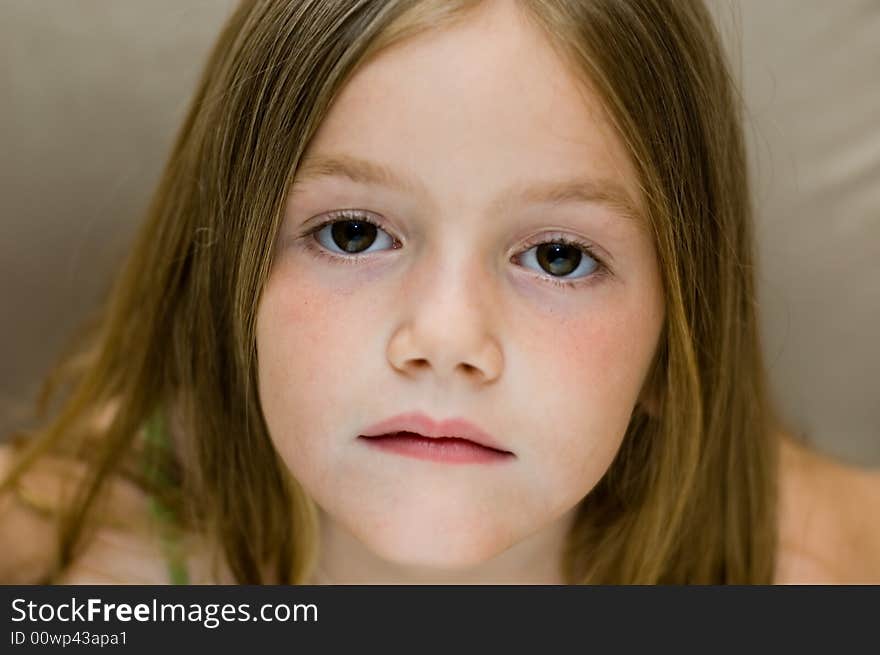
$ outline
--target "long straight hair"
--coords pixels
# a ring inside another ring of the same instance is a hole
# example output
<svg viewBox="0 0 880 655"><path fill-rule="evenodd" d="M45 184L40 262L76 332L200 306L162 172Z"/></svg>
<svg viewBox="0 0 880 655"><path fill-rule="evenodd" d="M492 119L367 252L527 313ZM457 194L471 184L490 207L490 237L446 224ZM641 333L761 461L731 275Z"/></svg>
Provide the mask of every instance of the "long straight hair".
<svg viewBox="0 0 880 655"><path fill-rule="evenodd" d="M50 399L64 389L61 408L36 431L19 435L25 446L1 490L13 490L20 475L48 453L58 452L86 461L89 474L60 509L57 556L49 578L70 564L86 541L84 526L98 523L93 507L110 479L121 474L163 498L181 525L213 542L240 583L308 582L319 548L316 507L274 451L261 410L256 381L255 315L268 274L285 199L304 151L345 82L378 52L425 30L464 19L478 0L247 0L230 16L213 48L136 240L106 301L74 347L46 379L37 406L43 414ZM621 448L608 471L581 503L562 559L567 583L770 583L774 571L777 530L777 450L761 352L754 282L753 228L742 126L743 108L711 17L699 1L631 0L519 0L518 6L600 99L636 168L663 278L667 316L645 389L652 402L636 405ZM173 435L174 449L150 449L144 427L159 419ZM159 487L138 473L137 461L150 456L170 483Z"/></svg>

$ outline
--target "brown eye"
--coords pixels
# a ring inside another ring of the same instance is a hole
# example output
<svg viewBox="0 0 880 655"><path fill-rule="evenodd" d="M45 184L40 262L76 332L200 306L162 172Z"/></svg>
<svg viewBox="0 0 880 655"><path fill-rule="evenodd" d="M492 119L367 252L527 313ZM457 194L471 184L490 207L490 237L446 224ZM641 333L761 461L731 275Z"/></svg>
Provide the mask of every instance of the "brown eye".
<svg viewBox="0 0 880 655"><path fill-rule="evenodd" d="M578 248L567 244L559 243L546 243L537 246L536 253L536 258L540 266L547 272L555 276L565 276L576 270L582 258L582 251Z"/></svg>
<svg viewBox="0 0 880 655"><path fill-rule="evenodd" d="M545 238L545 241L532 241L529 247L518 256L522 261L523 265L542 274L549 280L561 282L576 282L584 278L593 278L604 270L604 264L594 256L589 246L576 241L570 241L562 237Z"/></svg>
<svg viewBox="0 0 880 655"><path fill-rule="evenodd" d="M375 239L377 231L376 226L365 221L347 220L335 222L331 227L331 237L335 245L339 246L343 251L351 253L358 253L369 247Z"/></svg>
<svg viewBox="0 0 880 655"><path fill-rule="evenodd" d="M377 241L381 242L383 238L387 240L387 245L393 247L393 238L371 221L357 218L331 221L326 223L314 231L314 237L317 242L326 249L334 253L343 254L360 254L369 248Z"/></svg>

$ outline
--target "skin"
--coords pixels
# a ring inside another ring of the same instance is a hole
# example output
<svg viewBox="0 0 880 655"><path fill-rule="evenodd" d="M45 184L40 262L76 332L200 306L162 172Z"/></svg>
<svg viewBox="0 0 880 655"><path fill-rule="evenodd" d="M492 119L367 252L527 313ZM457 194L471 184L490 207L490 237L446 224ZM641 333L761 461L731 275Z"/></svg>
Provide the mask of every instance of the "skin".
<svg viewBox="0 0 880 655"><path fill-rule="evenodd" d="M379 163L419 182L417 188L405 191L336 176L302 176L291 189L271 274L258 310L257 339L261 403L273 443L290 470L322 509L322 553L318 581L341 583L560 583L559 554L576 506L601 478L618 450L658 343L665 312L655 247L641 223L604 202L535 203L514 199L521 186L581 177L619 186L637 208L641 203L633 167L594 94L555 54L542 35L509 3L488 3L455 28L422 34L387 51L369 63L346 86L308 148L305 158L352 157ZM494 465L428 462L376 451L357 438L368 426L397 413L420 410L437 419L463 416L489 432L516 457ZM363 211L382 228L353 264L326 228L319 243L307 232L340 208ZM561 275L580 284L569 289L552 285L554 275L535 260L536 246L561 237L585 240L611 271L599 277L596 260L585 254L579 268ZM346 258L333 261L316 255L316 247Z"/></svg>
<svg viewBox="0 0 880 655"><path fill-rule="evenodd" d="M775 584L880 584L880 524L871 518L880 515L880 470L848 465L802 446L788 433L779 433L783 453L780 462L780 536ZM158 535L150 527L146 496L128 481L114 477L103 500L102 521L113 525L101 525L80 556L54 581L58 584L168 584L167 562ZM7 584L33 584L43 579L51 564L55 543L55 522L34 507L53 507L61 480L72 481L83 472L76 463L43 459L23 477L18 496L0 495L0 582ZM236 584L236 579L221 560L214 560L218 545L206 543L198 534L186 535L187 566L192 584ZM0 477L8 471L14 456L10 445L0 445ZM335 582L323 573L314 580L318 583Z"/></svg>

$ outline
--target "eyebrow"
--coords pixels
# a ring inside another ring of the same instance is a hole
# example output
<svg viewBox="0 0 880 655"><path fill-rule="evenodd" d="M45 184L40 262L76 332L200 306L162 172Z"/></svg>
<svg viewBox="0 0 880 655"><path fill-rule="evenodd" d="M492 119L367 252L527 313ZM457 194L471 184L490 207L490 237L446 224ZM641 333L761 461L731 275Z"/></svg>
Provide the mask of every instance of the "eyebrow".
<svg viewBox="0 0 880 655"><path fill-rule="evenodd" d="M492 205L492 210L501 211L509 204L516 201L539 204L590 203L606 205L626 219L641 223L641 214L632 198L618 182L606 179L575 178L567 180L534 183L530 185L516 184L501 193ZM294 182L294 188L307 181L327 177L345 178L356 183L383 187L410 194L429 195L425 184L417 178L401 174L382 164L348 155L325 155L305 158L297 171Z"/></svg>

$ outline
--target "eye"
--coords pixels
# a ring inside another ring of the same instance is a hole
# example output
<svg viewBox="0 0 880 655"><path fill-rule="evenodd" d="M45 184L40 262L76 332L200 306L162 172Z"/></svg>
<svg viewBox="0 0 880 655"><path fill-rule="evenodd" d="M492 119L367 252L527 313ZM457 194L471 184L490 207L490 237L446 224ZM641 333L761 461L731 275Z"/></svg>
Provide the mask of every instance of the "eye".
<svg viewBox="0 0 880 655"><path fill-rule="evenodd" d="M594 254L590 245L579 240L572 240L562 235L543 235L525 246L525 250L510 259L515 263L521 258L526 262L526 266L543 274L535 277L539 280L565 289L595 283L611 272L601 259ZM357 264L361 262L361 255L377 242L384 243L386 249L397 249L403 246L364 211L340 210L330 214L329 218L306 233L306 247L318 256L337 262Z"/></svg>
<svg viewBox="0 0 880 655"><path fill-rule="evenodd" d="M528 268L547 274L541 278L555 284L565 286L574 286L583 282L588 278L595 278L604 275L608 270L604 263L594 254L589 244L559 236L548 237L544 236L539 241L535 241L527 245L527 249L513 259L521 258Z"/></svg>
<svg viewBox="0 0 880 655"><path fill-rule="evenodd" d="M377 241L393 248L397 246L393 238L365 214L360 212L342 212L334 213L333 218L329 219L311 231L311 235L322 247L331 252L341 255L357 255L365 252Z"/></svg>

